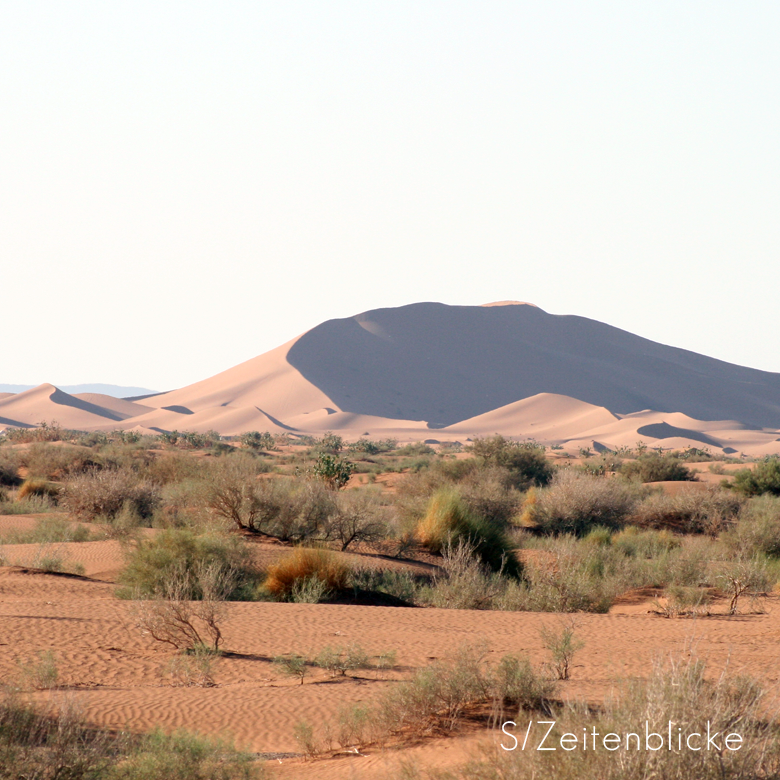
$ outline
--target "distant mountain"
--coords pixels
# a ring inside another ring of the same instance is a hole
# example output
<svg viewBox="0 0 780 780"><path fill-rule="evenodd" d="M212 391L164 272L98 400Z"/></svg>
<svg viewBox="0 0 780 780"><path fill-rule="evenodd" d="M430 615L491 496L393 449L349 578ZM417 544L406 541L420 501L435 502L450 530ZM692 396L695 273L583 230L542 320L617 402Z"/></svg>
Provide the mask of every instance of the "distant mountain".
<svg viewBox="0 0 780 780"><path fill-rule="evenodd" d="M83 393L94 393L111 396L117 398L129 398L153 395L157 393L157 391L139 387L129 387L98 383L66 386L59 386L59 389L72 394ZM35 385L0 384L0 393L20 393L35 387Z"/></svg>

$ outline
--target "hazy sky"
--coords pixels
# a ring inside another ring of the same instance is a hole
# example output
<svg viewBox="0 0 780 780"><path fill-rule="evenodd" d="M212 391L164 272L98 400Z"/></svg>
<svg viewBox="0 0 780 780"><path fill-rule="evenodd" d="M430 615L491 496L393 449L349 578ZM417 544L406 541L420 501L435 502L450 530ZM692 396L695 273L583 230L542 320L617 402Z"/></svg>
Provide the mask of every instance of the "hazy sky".
<svg viewBox="0 0 780 780"><path fill-rule="evenodd" d="M780 290L780 2L765 2L625 2L356 1L54 2L0 0L0 318L3 328L0 382L72 384L99 381L167 389L197 381L276 346L326 319L424 300L468 305L506 299L530 300L550 312L591 317L659 341L758 368L779 372L778 301Z"/></svg>

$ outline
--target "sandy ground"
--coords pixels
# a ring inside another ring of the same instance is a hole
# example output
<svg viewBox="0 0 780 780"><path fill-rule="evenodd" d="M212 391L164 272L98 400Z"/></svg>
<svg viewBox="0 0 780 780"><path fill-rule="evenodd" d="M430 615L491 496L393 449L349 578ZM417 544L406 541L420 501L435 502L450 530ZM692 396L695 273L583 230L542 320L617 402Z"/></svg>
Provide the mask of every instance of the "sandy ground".
<svg viewBox="0 0 780 780"><path fill-rule="evenodd" d="M461 760L496 735L481 730L400 750L369 751L367 755L304 761L294 735L295 724L305 719L317 725L334 719L345 704L369 704L393 682L467 644L483 643L494 660L508 653L527 654L535 665L548 659L538 632L542 626L557 626L563 618L549 614L465 611L367 606L260 603L232 603L225 626L225 656L214 663L215 687L174 687L166 670L176 654L143 634L136 624L135 604L115 598L112 580L122 563L121 547L113 540L60 545L69 560L84 564L87 577L35 573L12 565L0 569L0 678L11 681L18 673L17 662L33 659L39 652L51 650L58 660L62 684L59 690L35 693L37 699L71 700L88 720L100 726L145 731L158 726L169 729L183 727L209 735L231 735L240 746L272 758L274 776L294 778L385 778L409 758L436 766ZM642 593L624 599L606 615L578 615L576 632L586 646L577 657L572 679L561 686L562 696L598 702L622 679L647 675L655 659L694 650L714 674L728 664L734 672L747 672L774 686L778 682L777 645L780 635L780 600L770 597L767 614L670 620L649 613L654 594ZM389 671L366 670L351 678L331 680L322 670L314 670L302 685L281 675L270 659L290 652L314 657L325 646L360 644L371 656L396 651L396 666ZM21 563L34 556L36 545L5 545L4 555ZM34 518L0 518L0 529L29 527ZM356 555L374 565L388 565L385 560ZM271 558L279 552L269 545L261 553Z"/></svg>

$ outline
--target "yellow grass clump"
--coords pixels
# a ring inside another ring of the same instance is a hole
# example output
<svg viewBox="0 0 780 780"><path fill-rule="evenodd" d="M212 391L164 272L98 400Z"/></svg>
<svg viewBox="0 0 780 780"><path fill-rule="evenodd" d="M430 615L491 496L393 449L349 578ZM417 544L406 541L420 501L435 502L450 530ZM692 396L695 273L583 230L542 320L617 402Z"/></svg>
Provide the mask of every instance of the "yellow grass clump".
<svg viewBox="0 0 780 780"><path fill-rule="evenodd" d="M298 547L278 562L269 567L267 578L264 584L266 590L275 597L282 597L291 593L295 584L306 580L319 579L331 592L345 589L349 583L350 568L340 556L330 550L313 548Z"/></svg>

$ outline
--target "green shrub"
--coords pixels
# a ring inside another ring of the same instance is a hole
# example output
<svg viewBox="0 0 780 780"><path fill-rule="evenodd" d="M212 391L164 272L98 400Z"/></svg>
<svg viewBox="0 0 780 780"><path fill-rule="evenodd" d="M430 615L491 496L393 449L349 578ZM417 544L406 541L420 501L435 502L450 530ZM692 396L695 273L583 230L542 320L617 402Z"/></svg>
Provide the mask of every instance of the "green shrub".
<svg viewBox="0 0 780 780"><path fill-rule="evenodd" d="M763 495L745 504L735 524L728 530L721 537L730 550L751 557L758 555L764 555L780 559L780 498L769 495Z"/></svg>
<svg viewBox="0 0 780 780"><path fill-rule="evenodd" d="M429 501L426 513L417 526L417 537L421 544L434 552L440 552L448 545L456 545L462 540L472 547L476 556L494 571L502 571L511 576L519 576L521 571L520 563L514 554L513 548L499 525L492 523L470 511L458 493L453 490L443 489L436 492Z"/></svg>
<svg viewBox="0 0 780 780"><path fill-rule="evenodd" d="M325 454L320 454L311 470L312 475L317 479L321 480L325 484L332 490L339 490L346 486L349 481L351 475L355 470L355 466L350 462L335 455Z"/></svg>
<svg viewBox="0 0 780 780"><path fill-rule="evenodd" d="M470 448L478 460L488 465L503 467L509 471L513 485L519 489L526 489L531 486L544 486L550 482L554 473L554 468L545 456L545 448L534 442L517 442L506 439L501 435L475 439Z"/></svg>
<svg viewBox="0 0 780 780"><path fill-rule="evenodd" d="M123 597L153 598L164 589L165 584L182 570L189 583L191 599L200 599L201 595L195 575L199 566L216 563L235 574L235 586L227 596L232 600L248 600L252 598L260 576L252 564L247 547L238 539L214 535L198 535L187 529L168 529L160 532L154 537L142 540L127 553L126 565L119 578L121 588L117 594Z"/></svg>
<svg viewBox="0 0 780 780"><path fill-rule="evenodd" d="M753 470L747 469L739 470L734 474L733 489L748 496L754 496L764 494L780 496L780 457L770 457L757 464Z"/></svg>
<svg viewBox="0 0 780 780"><path fill-rule="evenodd" d="M642 482L679 481L690 481L696 479L695 475L675 456L652 453L640 455L636 460L623 462L620 470L622 475L628 479Z"/></svg>

